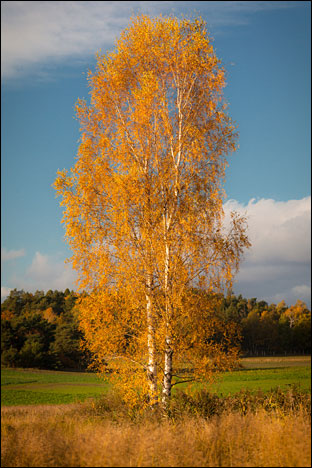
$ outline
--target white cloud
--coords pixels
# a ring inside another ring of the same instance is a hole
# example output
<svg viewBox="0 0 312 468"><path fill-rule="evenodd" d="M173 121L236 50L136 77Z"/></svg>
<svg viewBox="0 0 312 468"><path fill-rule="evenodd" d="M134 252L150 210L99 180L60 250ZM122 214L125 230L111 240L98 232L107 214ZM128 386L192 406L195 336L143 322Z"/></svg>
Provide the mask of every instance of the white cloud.
<svg viewBox="0 0 312 468"><path fill-rule="evenodd" d="M292 290L293 293L301 295L305 298L309 297L311 293L311 286L303 285L300 285L293 287Z"/></svg>
<svg viewBox="0 0 312 468"><path fill-rule="evenodd" d="M71 289L74 287L74 283L76 276L70 265L65 265L63 261L56 261L53 257L36 252L31 264L26 272L27 281L34 287L45 290L52 289L65 290L67 287Z"/></svg>
<svg viewBox="0 0 312 468"><path fill-rule="evenodd" d="M311 296L311 286L305 285L307 284L301 284L303 285L298 285L291 288L292 289L287 289L279 293L272 296L272 302L277 303L283 300L287 303L285 304L294 305L298 298L299 299L303 301L308 305L310 306Z"/></svg>
<svg viewBox="0 0 312 468"><path fill-rule="evenodd" d="M11 288L5 287L6 286L1 286L1 302L10 294Z"/></svg>
<svg viewBox="0 0 312 468"><path fill-rule="evenodd" d="M22 75L31 70L39 74L43 73L42 66L46 67L61 60L76 60L92 56L101 48L111 47L120 33L128 24L131 16L138 13L145 13L153 16L159 13L181 15L181 13L200 14L209 18L209 27L214 26L219 27L231 25L240 25L248 22L248 16L262 10L283 8L294 6L295 2L235 2L194 2L162 1L16 1L1 2L1 68L3 78L10 78Z"/></svg>
<svg viewBox="0 0 312 468"><path fill-rule="evenodd" d="M54 1L44 2L40 1L20 2L11 1L2 6L2 71L4 77L10 77L22 73L27 67L71 57L72 58L79 58L89 54L93 55L102 46L111 46L117 33L125 26L128 15L123 15L124 8L119 8L116 2ZM125 9L130 11L129 7Z"/></svg>
<svg viewBox="0 0 312 468"><path fill-rule="evenodd" d="M8 250L5 248L1 248L1 260L4 261L12 260L17 258L25 256L25 251L24 249L16 250Z"/></svg>
<svg viewBox="0 0 312 468"><path fill-rule="evenodd" d="M236 285L235 290L248 297L258 297L272 303L284 299L293 303L300 299L310 302L310 273L311 251L311 197L306 197L300 200L291 200L284 202L268 199L250 200L247 205L243 205L234 200L229 200L224 206L227 218L231 210L247 214L249 227L248 232L252 246L246 254L239 273L236 278Z"/></svg>
<svg viewBox="0 0 312 468"><path fill-rule="evenodd" d="M42 290L47 291L51 289L54 290L76 289L75 282L76 278L76 274L72 269L70 265L65 265L63 260L36 252L31 263L24 274L12 275L7 282L13 287L11 288L3 287L3 294L4 294L14 288L21 290L22 289L28 292L34 292L37 290Z"/></svg>

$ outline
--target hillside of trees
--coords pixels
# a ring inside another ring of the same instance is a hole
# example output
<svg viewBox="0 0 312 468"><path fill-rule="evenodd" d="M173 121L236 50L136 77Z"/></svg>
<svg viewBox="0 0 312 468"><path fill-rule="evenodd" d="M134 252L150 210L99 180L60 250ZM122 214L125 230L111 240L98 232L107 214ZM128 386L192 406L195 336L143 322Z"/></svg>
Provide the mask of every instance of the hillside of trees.
<svg viewBox="0 0 312 468"><path fill-rule="evenodd" d="M77 317L75 313L75 305L79 295L67 288L64 292L50 290L46 293L37 290L34 294L14 289L1 305L1 325L2 329L1 362L3 366L30 368L86 370L91 361L88 351L83 348L83 334L79 329ZM264 301L259 301L255 298L247 299L232 294L222 298L220 309L216 312L226 323L233 322L237 325L241 336L240 341L242 356L288 355L293 354L311 354L311 312L303 301L298 300L295 305L287 306L284 301L270 305Z"/></svg>

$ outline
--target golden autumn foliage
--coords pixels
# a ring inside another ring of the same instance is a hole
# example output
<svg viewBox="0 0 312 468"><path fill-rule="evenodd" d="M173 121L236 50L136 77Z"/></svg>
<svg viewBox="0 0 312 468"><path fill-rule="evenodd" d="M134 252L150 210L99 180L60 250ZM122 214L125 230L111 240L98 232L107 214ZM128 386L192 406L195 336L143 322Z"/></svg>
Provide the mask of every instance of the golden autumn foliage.
<svg viewBox="0 0 312 468"><path fill-rule="evenodd" d="M58 321L58 317L53 311L52 307L48 307L48 308L43 311L42 310L42 315L44 319L48 321L50 323L55 323Z"/></svg>
<svg viewBox="0 0 312 468"><path fill-rule="evenodd" d="M303 301L299 300L297 300L296 304L291 306L284 311L284 317L287 317L289 321L289 325L291 329L296 323L301 321L310 316L311 316L311 314L306 305Z"/></svg>
<svg viewBox="0 0 312 468"><path fill-rule="evenodd" d="M6 320L8 321L12 320L14 316L14 312L9 310L5 310L1 311L1 318L2 320Z"/></svg>
<svg viewBox="0 0 312 468"><path fill-rule="evenodd" d="M226 231L222 224L224 191L222 187L227 163L226 156L235 149L237 135L235 127L227 113L223 94L225 71L216 55L202 20L180 20L173 18L138 16L123 32L113 52L97 56L97 70L89 75L91 104L78 99L77 114L81 124L81 142L76 163L70 174L66 171L60 171L54 185L65 209L63 219L66 229L66 237L73 252L72 263L78 274L80 287L89 291L89 295L81 299L79 309L80 323L95 359L102 370L108 364L132 401L147 394L150 402L156 403L161 391L164 399L170 397L173 373L172 361L191 364L196 375L210 376L212 361L223 367L236 356L236 350L231 354L229 346L231 331L224 328L222 341L214 344L210 338L216 325L214 317L216 293L231 285L233 273L237 270L244 248L249 246L245 220L233 212L230 228ZM195 293L199 289L206 291L212 300L204 300Z"/></svg>

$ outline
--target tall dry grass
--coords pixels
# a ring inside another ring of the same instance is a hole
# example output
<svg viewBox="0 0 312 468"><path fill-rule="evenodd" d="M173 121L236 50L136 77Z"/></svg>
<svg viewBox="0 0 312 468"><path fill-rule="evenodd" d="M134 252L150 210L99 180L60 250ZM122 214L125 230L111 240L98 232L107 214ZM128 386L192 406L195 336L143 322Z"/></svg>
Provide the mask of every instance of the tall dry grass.
<svg viewBox="0 0 312 468"><path fill-rule="evenodd" d="M236 412L225 412L210 419L188 416L172 421L155 418L143 418L135 422L125 418L115 420L93 415L87 411L85 406L69 405L60 406L10 407L2 408L2 431L1 435L2 467L76 467L151 466L236 467L240 466L261 467L295 467L311 466L310 431L310 418L302 411L285 415L268 413L263 410L243 415Z"/></svg>

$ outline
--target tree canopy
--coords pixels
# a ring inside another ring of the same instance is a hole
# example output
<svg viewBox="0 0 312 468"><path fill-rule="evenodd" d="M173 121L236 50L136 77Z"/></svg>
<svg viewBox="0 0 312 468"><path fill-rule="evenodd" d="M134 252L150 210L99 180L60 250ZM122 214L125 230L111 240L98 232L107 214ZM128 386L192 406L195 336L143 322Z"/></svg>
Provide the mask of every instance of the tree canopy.
<svg viewBox="0 0 312 468"><path fill-rule="evenodd" d="M60 171L54 185L65 209L63 219L66 229L66 236L73 253L71 260L79 275L79 285L90 293L80 304L80 323L100 366L115 362L118 369L118 382L122 382L123 368L125 386L133 399L136 387L130 380L141 378L139 388L148 395L149 402L157 403L161 391L163 402L171 396L173 356L177 362L192 359L193 375L209 377L214 362L218 360L220 366L229 365L236 354L234 346L232 356L229 344L214 346L208 335L213 333L215 322L212 318L208 329L203 327L203 320L213 315L220 292L231 286L233 275L238 267L245 248L249 247L246 220L235 213L231 213L231 223L226 231L223 222L223 184L228 154L235 150L237 135L235 126L228 115L223 94L225 71L215 53L204 23L201 19L192 20L171 18L139 16L125 29L112 52L98 56L96 73L89 73L91 103L78 100L77 115L81 124L81 142L76 163L71 172ZM203 305L201 296L190 292L198 288L207 291L211 300ZM191 336L184 331L187 323L193 324ZM224 327L224 336L229 336L228 331Z"/></svg>

